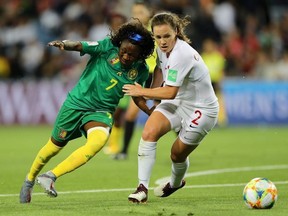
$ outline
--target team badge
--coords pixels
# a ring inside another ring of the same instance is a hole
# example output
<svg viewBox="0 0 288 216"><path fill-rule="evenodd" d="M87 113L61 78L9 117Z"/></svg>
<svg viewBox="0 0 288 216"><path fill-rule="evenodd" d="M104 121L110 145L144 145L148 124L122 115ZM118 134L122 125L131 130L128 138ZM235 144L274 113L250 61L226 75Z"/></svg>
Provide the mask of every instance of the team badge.
<svg viewBox="0 0 288 216"><path fill-rule="evenodd" d="M128 78L131 80L135 79L137 77L138 73L139 72L135 69L131 69L128 73Z"/></svg>
<svg viewBox="0 0 288 216"><path fill-rule="evenodd" d="M65 138L67 135L67 131L62 129L60 129L59 136L59 138L64 139L65 139Z"/></svg>

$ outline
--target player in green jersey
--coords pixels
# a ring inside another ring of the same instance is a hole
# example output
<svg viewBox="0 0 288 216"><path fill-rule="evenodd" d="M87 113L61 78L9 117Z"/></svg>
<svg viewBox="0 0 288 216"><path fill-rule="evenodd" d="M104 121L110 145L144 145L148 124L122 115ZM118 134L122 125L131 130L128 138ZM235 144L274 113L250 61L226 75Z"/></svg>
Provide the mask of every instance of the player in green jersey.
<svg viewBox="0 0 288 216"><path fill-rule="evenodd" d="M32 191L35 181L42 187L49 196L56 197L57 193L55 189L54 184L57 178L78 168L90 160L105 144L109 136L110 130L113 124L113 115L119 101L124 95L122 88L125 84L141 83L143 85L148 77L149 72L145 60L153 53L154 47L154 41L151 34L140 22L132 21L121 26L117 32L113 33L104 40L95 42L75 41L63 40L65 41L52 41L47 45L57 47L62 50L79 51L80 55L89 54L91 57L78 82L75 86L69 93L59 112L50 138L47 143L37 154L27 175L20 192L20 203L30 203ZM71 140L81 137L83 134L87 139L86 144L76 150L62 162L53 169L36 177L48 161L54 156ZM138 106L148 115L152 112L153 108L149 109L144 98L140 97L134 97L133 99Z"/></svg>

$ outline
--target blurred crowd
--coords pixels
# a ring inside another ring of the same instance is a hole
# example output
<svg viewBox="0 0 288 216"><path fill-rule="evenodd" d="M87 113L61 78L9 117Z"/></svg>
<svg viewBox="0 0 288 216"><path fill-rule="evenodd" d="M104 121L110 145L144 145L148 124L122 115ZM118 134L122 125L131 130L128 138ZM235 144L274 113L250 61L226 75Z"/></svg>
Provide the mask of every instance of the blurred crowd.
<svg viewBox="0 0 288 216"><path fill-rule="evenodd" d="M0 0L0 79L24 79L57 78L65 80L77 79L88 57L80 58L79 53L71 52L62 52L56 49L52 49L46 46L49 41L66 39L75 40L101 40L123 23L131 18L131 6L136 0L45 0L38 1L33 0ZM219 68L226 77L236 76L268 80L288 80L288 0L282 0L156 0L141 0L150 4L152 12L170 11L184 17L188 15L191 22L187 29L187 33L192 42L192 46L205 56L212 68Z"/></svg>

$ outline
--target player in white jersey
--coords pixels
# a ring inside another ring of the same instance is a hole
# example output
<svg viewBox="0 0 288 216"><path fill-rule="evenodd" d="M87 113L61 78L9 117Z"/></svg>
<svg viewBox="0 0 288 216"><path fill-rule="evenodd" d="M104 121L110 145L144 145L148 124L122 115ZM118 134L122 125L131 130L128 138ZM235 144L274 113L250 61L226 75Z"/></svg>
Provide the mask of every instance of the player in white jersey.
<svg viewBox="0 0 288 216"><path fill-rule="evenodd" d="M181 19L175 14L164 12L155 15L151 21L152 30L157 44L157 65L154 71L153 80L151 88L143 88L136 83L135 85L124 85L123 90L127 95L136 96L143 96L150 99L157 99L162 101L155 109L146 122L139 145L138 152L138 174L139 184L135 192L127 196L130 201L138 203L147 201L150 176L155 162L157 141L165 134L171 130L179 131L179 135L174 142L171 149L172 172L170 181L154 189L154 195L161 197L166 197L185 185L184 176L189 166L189 161L188 156L200 143L208 133L216 125L219 108L218 101L212 86L208 69L198 52L189 45L189 41L184 32L185 27L190 22L185 18ZM164 81L164 85L160 88L160 84Z"/></svg>

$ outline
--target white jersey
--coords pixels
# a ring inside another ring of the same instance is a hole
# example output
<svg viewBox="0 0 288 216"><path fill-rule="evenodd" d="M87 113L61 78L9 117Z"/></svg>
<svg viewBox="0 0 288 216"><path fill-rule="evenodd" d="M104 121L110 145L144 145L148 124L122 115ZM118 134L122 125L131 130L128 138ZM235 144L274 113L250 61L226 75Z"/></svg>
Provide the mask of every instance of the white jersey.
<svg viewBox="0 0 288 216"><path fill-rule="evenodd" d="M212 116L217 116L218 110L218 101L212 86L210 76L208 69L199 53L194 49L186 42L177 38L176 44L167 59L166 53L162 52L158 47L157 50L157 65L162 71L164 80L166 85L179 87L179 90L174 100L162 100L163 103L172 103L183 108L183 109L187 111L192 108L201 108L207 115Z"/></svg>

